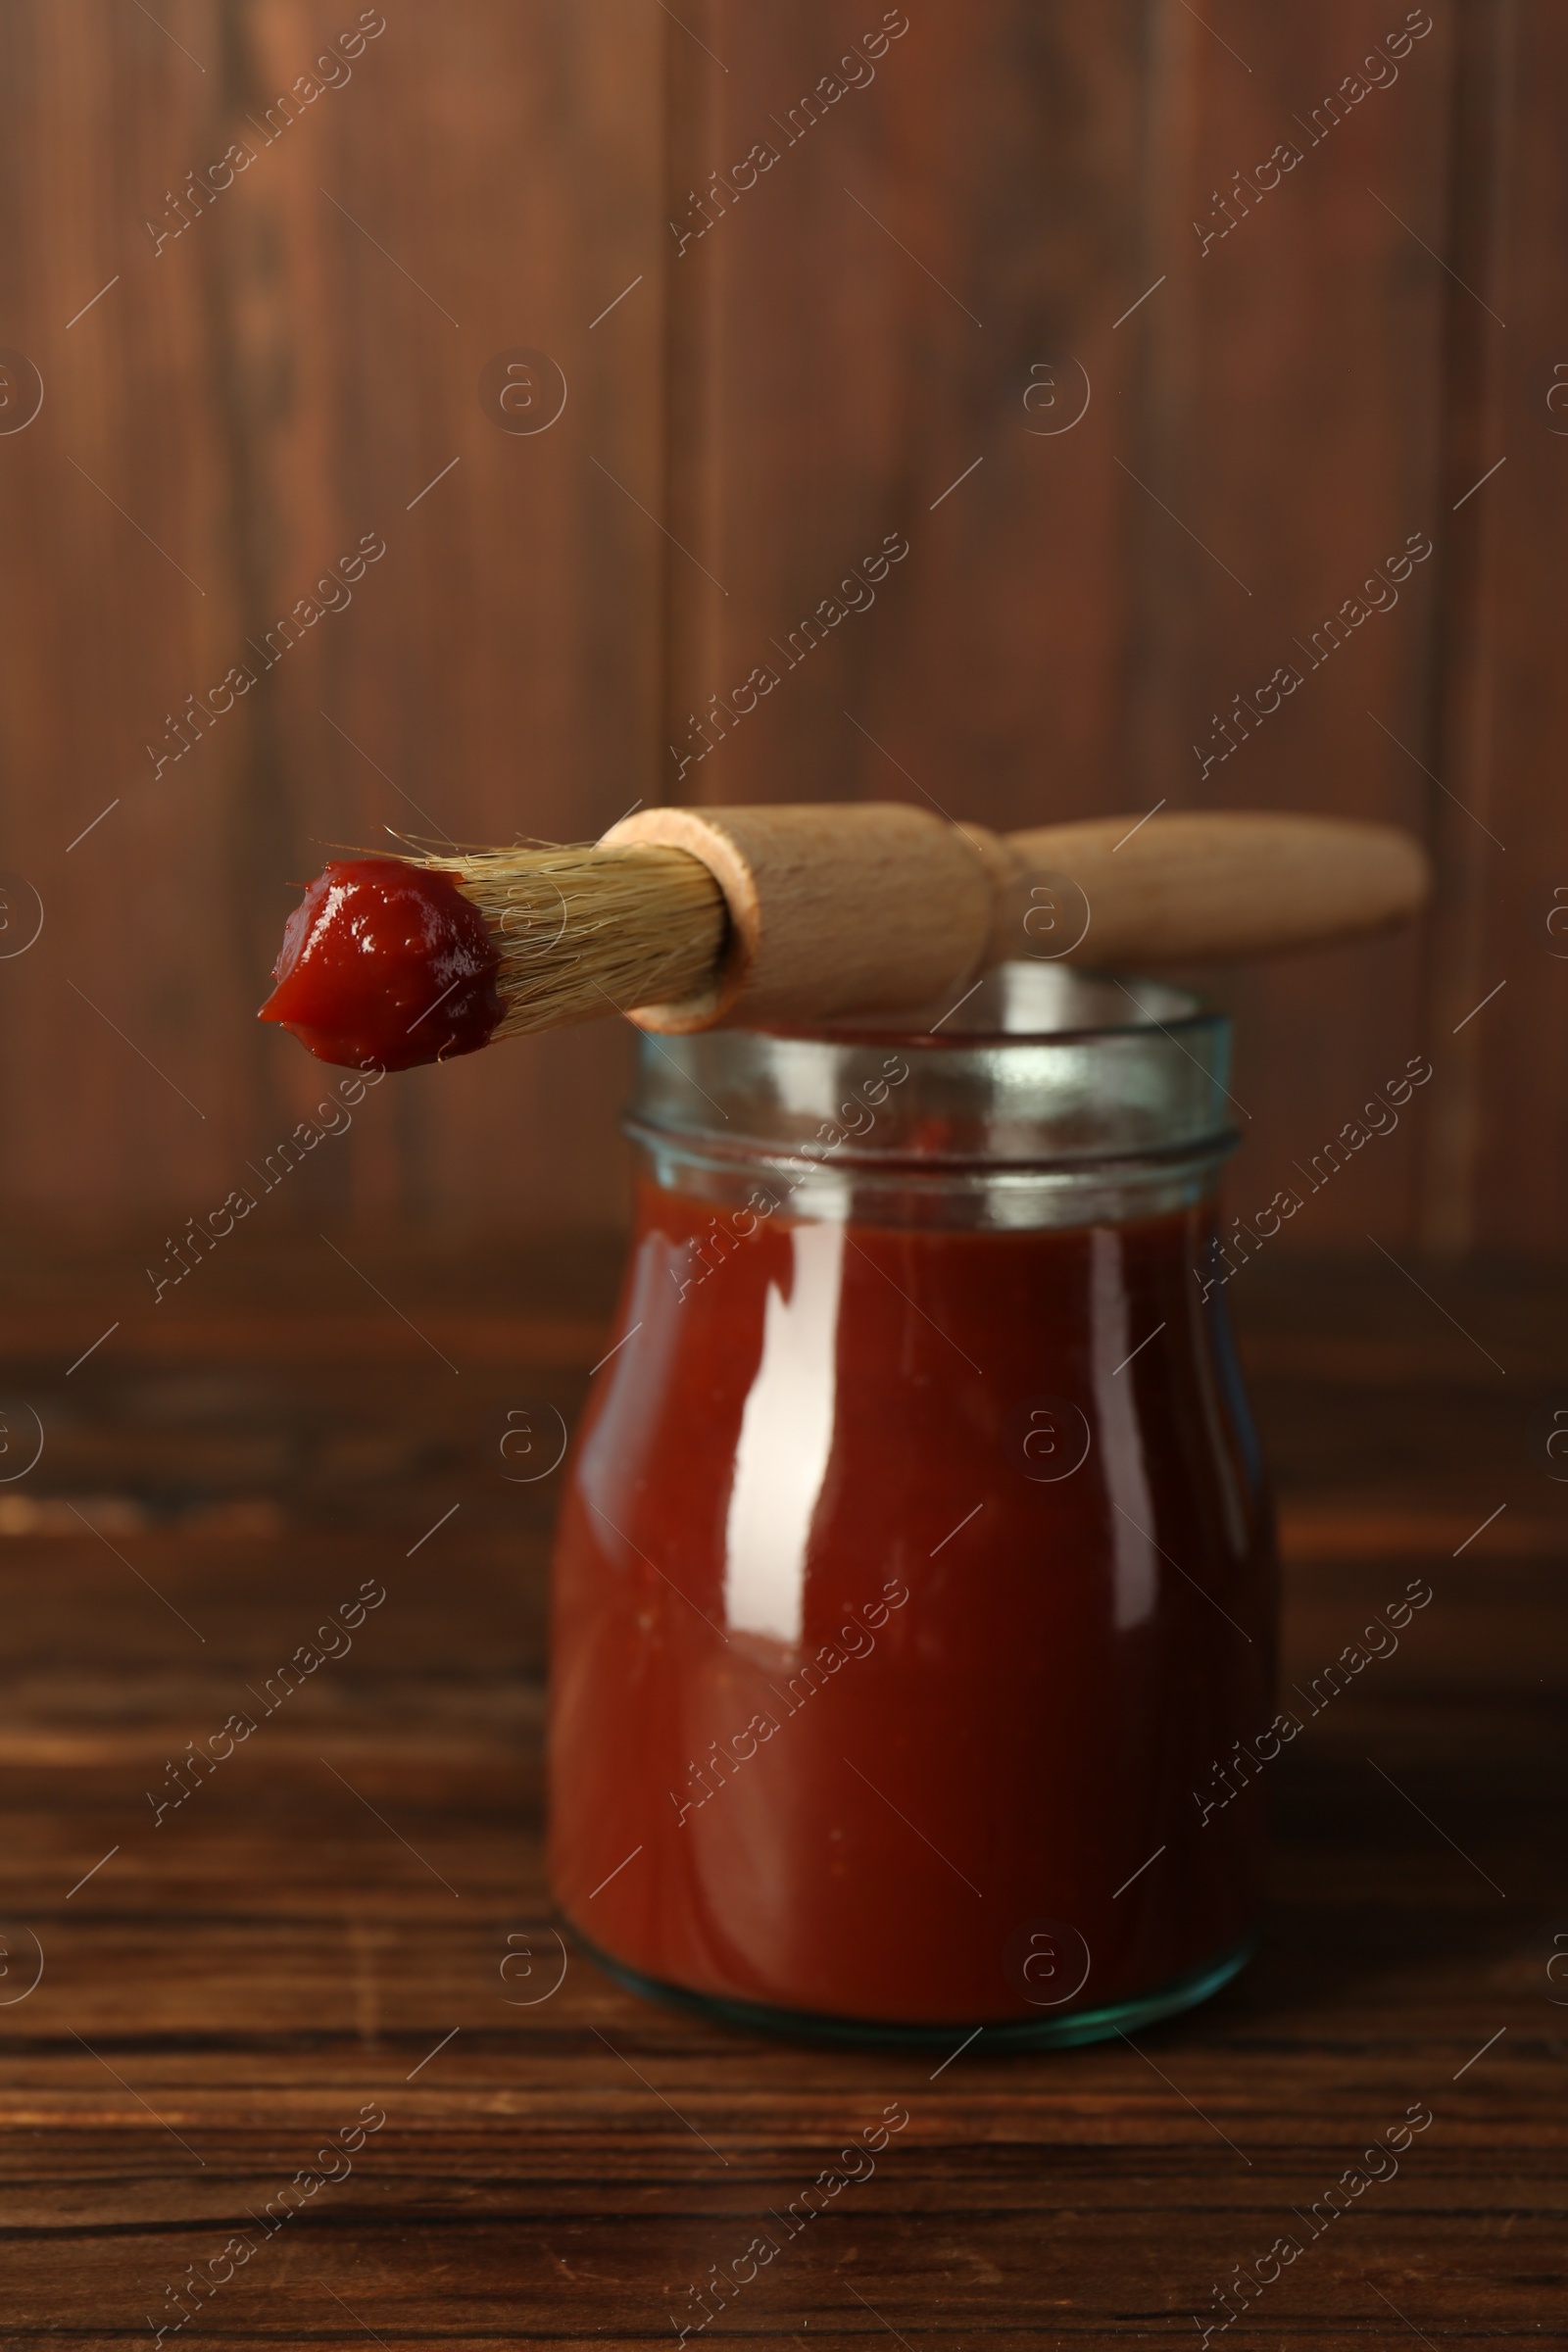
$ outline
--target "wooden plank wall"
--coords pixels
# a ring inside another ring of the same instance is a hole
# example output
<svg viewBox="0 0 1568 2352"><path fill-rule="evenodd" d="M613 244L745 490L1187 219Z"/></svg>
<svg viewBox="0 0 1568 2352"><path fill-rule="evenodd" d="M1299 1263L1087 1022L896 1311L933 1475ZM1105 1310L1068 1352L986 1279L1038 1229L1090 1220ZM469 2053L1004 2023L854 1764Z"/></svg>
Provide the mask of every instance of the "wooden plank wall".
<svg viewBox="0 0 1568 2352"><path fill-rule="evenodd" d="M1429 935L1231 975L1248 1139L1235 1202L1263 1202L1415 1052L1435 1063L1420 1104L1288 1227L1291 1243L1553 1247L1563 1088L1564 970L1545 923L1568 861L1548 753L1562 698L1549 625L1568 453L1568 395L1549 408L1565 184L1550 114L1566 37L1543 0L1433 0L1431 12L1374 0L1281 12L1260 0L920 0L887 11L874 0L477 0L441 12L401 6L270 144L266 112L359 16L313 0L171 0L158 19L67 0L5 16L0 344L28 355L47 393L35 421L0 438L5 688L0 700L0 863L41 896L44 933L0 968L0 1200L149 1231L212 1204L319 1093L311 1064L249 1020L290 895L322 851L392 825L466 838L593 834L638 798L925 797L987 822L1208 803L1387 815L1432 840L1443 881ZM387 1087L300 1183L293 1214L559 1228L617 1214L626 1038L607 1028L537 1041ZM213 687L365 532L387 553L185 756L153 772L186 695ZM569 396L547 432L503 432L477 389L488 362L524 346L552 356ZM257 158L155 251L182 181L240 139ZM1362 593L1382 600L1332 653L1313 632ZM1362 590L1410 539L1433 550L1397 583ZM854 606L808 651L799 624L827 599ZM1260 723L1257 691L1286 666L1300 682Z"/></svg>
<svg viewBox="0 0 1568 2352"><path fill-rule="evenodd" d="M1568 1052L1568 919L1553 913L1568 902L1561 747L1568 718L1568 670L1561 653L1561 558L1568 539L1568 323L1559 260L1568 232L1568 188L1561 141L1548 130L1553 97L1568 70L1568 22L1544 5L1489 9L1490 73L1479 96L1492 107L1493 199L1484 216L1489 242L1467 258L1487 273L1507 337L1488 340L1492 365L1480 392L1482 465L1509 458L1493 486L1507 491L1481 518L1487 533L1477 552L1477 603L1486 613L1482 707L1475 719L1473 763L1460 785L1487 797L1508 853L1470 887L1483 947L1476 997L1505 976L1510 1017L1473 1045L1473 1137L1465 1186L1478 1235L1492 1242L1516 1237L1549 1249L1563 1246L1563 1168L1568 1162L1568 1096L1560 1081ZM1456 174L1454 207L1462 218L1466 196Z"/></svg>
<svg viewBox="0 0 1568 2352"><path fill-rule="evenodd" d="M640 0L389 9L382 30L268 145L268 111L360 17L348 0L184 0L158 15L65 0L57 10L6 12L5 333L44 373L48 397L35 424L0 445L9 566L1 863L27 876L47 908L38 946L0 971L0 1148L13 1200L154 1222L207 1208L318 1099L322 1071L252 1018L292 895L332 844L377 841L385 824L470 839L598 831L644 792L658 735L661 537L632 500L659 505L661 313L646 284L592 332L592 319L639 272L657 277L662 14ZM607 1116L622 1086L623 1042L607 1029L389 1086L300 1183L299 1213L606 1220L621 1199ZM387 550L322 618L181 759L153 773L167 713L218 684L367 532ZM548 351L568 379L565 413L539 435L507 432L481 409L477 383L493 355L524 346ZM143 220L238 139L257 156L173 240L156 248Z"/></svg>

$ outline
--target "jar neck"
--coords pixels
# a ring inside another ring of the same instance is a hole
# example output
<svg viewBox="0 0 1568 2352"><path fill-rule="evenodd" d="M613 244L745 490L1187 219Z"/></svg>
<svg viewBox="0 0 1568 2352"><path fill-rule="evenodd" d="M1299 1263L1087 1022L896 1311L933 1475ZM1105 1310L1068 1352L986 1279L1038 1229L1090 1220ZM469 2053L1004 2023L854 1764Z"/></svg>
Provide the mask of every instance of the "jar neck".
<svg viewBox="0 0 1568 2352"><path fill-rule="evenodd" d="M1087 981L1064 971L1011 966L990 976L957 1016L929 1025L842 1026L813 1035L720 1030L644 1041L637 1097L626 1124L654 1183L735 1213L897 1225L1020 1229L1133 1221L1185 1209L1212 1195L1218 1166L1236 1140L1227 1118L1228 1022L1156 984Z"/></svg>

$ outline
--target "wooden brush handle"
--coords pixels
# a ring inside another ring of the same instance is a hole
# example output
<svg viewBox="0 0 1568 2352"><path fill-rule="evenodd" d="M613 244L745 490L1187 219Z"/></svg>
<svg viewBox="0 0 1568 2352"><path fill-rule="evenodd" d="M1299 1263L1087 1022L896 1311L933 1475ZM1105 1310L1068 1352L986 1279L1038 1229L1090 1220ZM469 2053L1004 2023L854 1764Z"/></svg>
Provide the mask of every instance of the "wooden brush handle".
<svg viewBox="0 0 1568 2352"><path fill-rule="evenodd" d="M1428 893L1430 874L1425 854L1411 835L1391 826L1288 813L1205 811L1149 817L1098 819L1033 829L1001 837L1014 871L1014 903L1027 874L1061 877L1083 895L1084 908L1070 903L1059 910L1063 929L1087 911L1088 931L1061 959L1104 969L1132 963L1223 960L1283 952L1381 930L1414 915ZM1013 956L1029 952L1021 927L1007 941L1006 906L993 946Z"/></svg>
<svg viewBox="0 0 1568 2352"><path fill-rule="evenodd" d="M644 809L612 827L600 846L658 845L685 850L708 865L720 886L731 917L725 953L710 985L678 1004L640 1007L630 1016L648 1029L674 1033L719 1025L792 1024L838 1014L920 1005L943 991L955 971L969 976L985 962L995 918L994 886L988 865L957 827L902 803Z"/></svg>
<svg viewBox="0 0 1568 2352"><path fill-rule="evenodd" d="M1428 890L1427 860L1413 838L1392 827L1297 815L1210 812L1090 820L1001 836L902 804L643 809L610 830L605 845L654 844L685 850L710 867L725 899L731 922L724 956L710 985L680 1004L639 1007L631 1016L648 1029L675 1032L723 1025L788 1023L921 1005L961 990L992 963L1032 955L1099 968L1256 956L1381 930L1415 913Z"/></svg>

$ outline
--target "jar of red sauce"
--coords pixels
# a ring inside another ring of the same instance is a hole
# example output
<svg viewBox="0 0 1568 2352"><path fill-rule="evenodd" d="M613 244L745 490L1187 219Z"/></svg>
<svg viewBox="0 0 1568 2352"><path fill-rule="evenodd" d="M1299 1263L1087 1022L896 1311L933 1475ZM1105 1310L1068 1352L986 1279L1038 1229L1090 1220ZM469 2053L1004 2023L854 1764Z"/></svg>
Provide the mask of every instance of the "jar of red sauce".
<svg viewBox="0 0 1568 2352"><path fill-rule="evenodd" d="M612 1976L741 2023L870 2039L1077 2043L1190 2006L1223 1984L1247 1959L1260 1898L1262 1821L1251 1789L1227 1802L1226 1761L1270 1725L1276 1585L1268 1510L1213 1262L1216 1171L1229 1147L1226 1021L1174 991L1010 964L934 1030L871 1023L805 1036L723 1030L645 1041L630 1132L641 1159L635 1233L619 1318L575 1443L556 1551L551 1731L553 1882L570 1922Z"/></svg>

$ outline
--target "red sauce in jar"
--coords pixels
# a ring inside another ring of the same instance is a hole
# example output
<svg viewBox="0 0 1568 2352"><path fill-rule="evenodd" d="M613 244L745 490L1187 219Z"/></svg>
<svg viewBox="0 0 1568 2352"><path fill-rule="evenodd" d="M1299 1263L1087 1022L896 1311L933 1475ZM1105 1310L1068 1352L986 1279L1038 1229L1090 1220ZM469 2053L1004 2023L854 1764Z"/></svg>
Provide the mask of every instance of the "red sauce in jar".
<svg viewBox="0 0 1568 2352"><path fill-rule="evenodd" d="M632 1333L596 1386L577 1445L558 1543L552 1697L553 1870L563 1906L601 1953L655 1984L798 2013L914 2026L1050 2020L1150 1994L1245 1947L1260 1896L1262 1823L1257 1789L1225 1763L1271 1721L1273 1604L1267 1515L1223 1325L1193 1280L1211 1230L1206 1210L1091 1229L962 1231L762 1222L698 1280L690 1244L712 1229L713 1206L645 1184L620 1329Z"/></svg>
<svg viewBox="0 0 1568 2352"><path fill-rule="evenodd" d="M330 861L287 921L274 976L276 986L258 1016L285 1027L318 1058L339 1064L398 1070L472 1052L488 1043L505 1009L494 983L500 956L482 915L450 875L392 858Z"/></svg>

